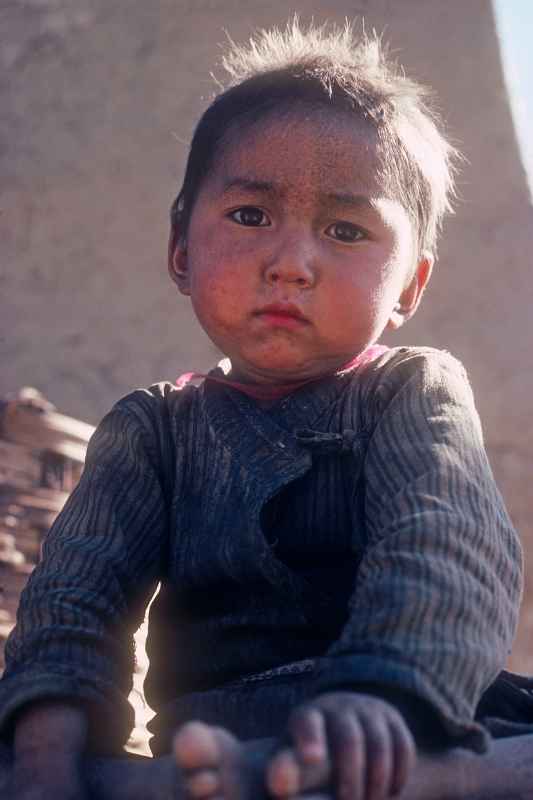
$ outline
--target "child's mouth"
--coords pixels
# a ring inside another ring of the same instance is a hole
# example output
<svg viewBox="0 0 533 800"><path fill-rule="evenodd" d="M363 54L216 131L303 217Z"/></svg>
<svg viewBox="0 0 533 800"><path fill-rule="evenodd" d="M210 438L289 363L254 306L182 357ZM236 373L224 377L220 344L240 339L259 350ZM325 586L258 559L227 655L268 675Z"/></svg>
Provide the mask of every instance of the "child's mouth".
<svg viewBox="0 0 533 800"><path fill-rule="evenodd" d="M267 323L289 327L298 327L309 322L298 307L289 303L275 303L267 305L255 312L254 316L258 316Z"/></svg>

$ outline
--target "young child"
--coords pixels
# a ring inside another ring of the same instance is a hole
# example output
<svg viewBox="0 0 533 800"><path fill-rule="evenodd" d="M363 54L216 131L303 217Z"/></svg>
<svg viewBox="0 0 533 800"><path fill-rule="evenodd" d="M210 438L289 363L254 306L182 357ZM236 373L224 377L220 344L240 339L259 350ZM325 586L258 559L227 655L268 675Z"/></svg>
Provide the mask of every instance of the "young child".
<svg viewBox="0 0 533 800"><path fill-rule="evenodd" d="M266 792L279 798L327 789L341 800L376 800L400 792L411 774L416 750L459 746L482 752L489 735L475 715L481 697L504 667L514 636L521 591L521 548L493 481L463 366L447 353L424 347L388 348L376 345L384 331L398 329L415 313L430 277L440 221L450 202L452 150L421 88L386 60L376 39L355 40L351 31L301 30L295 23L284 32L260 33L247 50L234 47L227 60L233 84L209 106L194 132L183 187L172 210L168 271L181 293L190 297L200 324L227 359L208 374L132 392L103 419L90 444L83 478L47 537L43 558L22 596L17 624L6 648L7 669L0 685L0 723L5 736L14 736L13 796L82 797L81 753L119 753L133 725L127 700L134 660L132 635L159 580L162 587L151 608L146 695L157 714L151 726L153 755L175 754L180 797L243 797L242 764L253 759Z"/></svg>

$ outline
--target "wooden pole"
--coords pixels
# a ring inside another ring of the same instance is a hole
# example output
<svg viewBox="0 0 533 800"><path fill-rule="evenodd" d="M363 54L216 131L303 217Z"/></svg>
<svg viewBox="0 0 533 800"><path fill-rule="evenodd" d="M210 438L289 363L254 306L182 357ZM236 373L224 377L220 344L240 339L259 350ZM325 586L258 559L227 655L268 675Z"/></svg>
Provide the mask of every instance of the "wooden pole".
<svg viewBox="0 0 533 800"><path fill-rule="evenodd" d="M397 800L533 800L533 734L496 740L487 754L479 755L460 749L453 749L438 755L420 755L406 787ZM95 758L87 761L85 775L92 800L182 800L186 799L179 786L179 778L171 756L154 759L134 757L116 758ZM0 755L0 797L17 800L9 794L9 761L5 749ZM260 800L262 794L257 767L252 767L253 774L246 775L247 790L241 800ZM331 800L330 796L315 794L311 800Z"/></svg>

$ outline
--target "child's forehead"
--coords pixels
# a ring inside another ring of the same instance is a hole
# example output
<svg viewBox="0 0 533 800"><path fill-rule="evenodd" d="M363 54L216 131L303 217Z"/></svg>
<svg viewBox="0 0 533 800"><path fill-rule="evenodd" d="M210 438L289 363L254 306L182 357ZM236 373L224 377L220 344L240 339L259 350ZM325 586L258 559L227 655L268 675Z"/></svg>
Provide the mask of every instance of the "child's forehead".
<svg viewBox="0 0 533 800"><path fill-rule="evenodd" d="M356 187L370 194L385 194L386 189L381 178L383 171L378 139L374 129L354 116L337 112L327 114L322 110L307 109L280 114L272 114L238 129L230 129L214 166L220 184L238 186L241 178L259 184L272 183L289 191L291 186L305 187L320 186L323 191L349 194Z"/></svg>

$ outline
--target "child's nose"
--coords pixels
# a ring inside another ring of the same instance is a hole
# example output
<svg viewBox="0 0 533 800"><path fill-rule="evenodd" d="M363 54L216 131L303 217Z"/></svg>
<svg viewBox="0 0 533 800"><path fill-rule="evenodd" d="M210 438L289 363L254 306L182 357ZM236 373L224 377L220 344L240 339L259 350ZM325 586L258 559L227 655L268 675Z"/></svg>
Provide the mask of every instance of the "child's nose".
<svg viewBox="0 0 533 800"><path fill-rule="evenodd" d="M265 279L270 283L284 282L293 283L301 287L313 287L317 281L318 269L316 248L310 240L294 237L290 241L286 240L282 242L275 252L270 254L265 269Z"/></svg>

